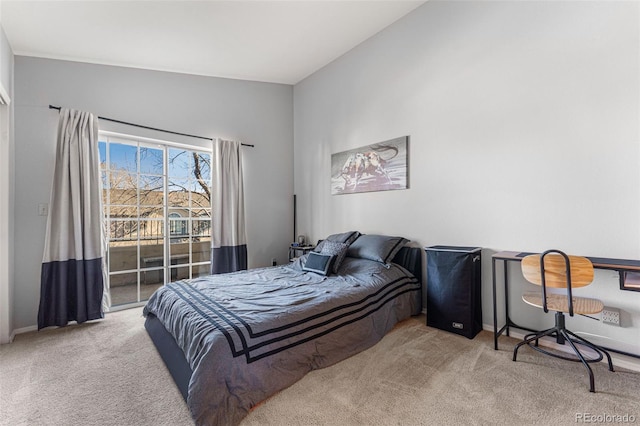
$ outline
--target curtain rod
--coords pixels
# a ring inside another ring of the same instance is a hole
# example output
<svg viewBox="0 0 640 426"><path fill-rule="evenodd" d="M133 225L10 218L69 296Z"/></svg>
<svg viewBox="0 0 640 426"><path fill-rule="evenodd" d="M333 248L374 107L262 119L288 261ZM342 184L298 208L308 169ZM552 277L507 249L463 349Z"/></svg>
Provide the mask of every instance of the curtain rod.
<svg viewBox="0 0 640 426"><path fill-rule="evenodd" d="M109 118L98 116L99 119L112 122L131 126L151 130L177 135L184 136L201 139L213 141L212 138L194 135L183 133L162 129L152 127L133 123L123 121ZM49 105L49 109L61 110L60 106ZM253 147L256 145L251 144L241 143L242 146Z"/></svg>

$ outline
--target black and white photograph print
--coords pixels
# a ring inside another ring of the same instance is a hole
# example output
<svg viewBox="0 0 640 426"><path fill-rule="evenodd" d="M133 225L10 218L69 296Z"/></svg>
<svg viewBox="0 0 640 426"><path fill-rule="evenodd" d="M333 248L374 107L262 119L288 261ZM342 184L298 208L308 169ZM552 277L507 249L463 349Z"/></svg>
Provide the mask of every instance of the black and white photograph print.
<svg viewBox="0 0 640 426"><path fill-rule="evenodd" d="M401 137L351 150L332 154L331 159L331 195L354 193L406 189L408 185L408 136Z"/></svg>

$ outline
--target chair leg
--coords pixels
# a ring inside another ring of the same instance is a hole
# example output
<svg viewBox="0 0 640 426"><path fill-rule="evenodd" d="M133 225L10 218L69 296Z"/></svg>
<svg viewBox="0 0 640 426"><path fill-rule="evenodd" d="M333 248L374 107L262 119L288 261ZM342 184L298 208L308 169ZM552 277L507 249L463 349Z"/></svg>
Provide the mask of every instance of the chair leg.
<svg viewBox="0 0 640 426"><path fill-rule="evenodd" d="M558 330L565 330L565 318L563 313L561 312L556 312L555 315L555 325ZM560 345L564 345L565 343L565 338L563 334L562 333L558 333L556 337L556 343Z"/></svg>
<svg viewBox="0 0 640 426"><path fill-rule="evenodd" d="M526 338L515 346L512 360L516 362L518 349L522 346L529 343L534 340L536 341L536 346L538 346L538 340L543 337L550 335L558 331L556 326L551 328L537 333L536 333Z"/></svg>
<svg viewBox="0 0 640 426"><path fill-rule="evenodd" d="M587 369L589 374L590 388L590 392L595 392L594 379L593 371L583 356L565 330L560 330L560 332L566 339L570 344L576 354L582 363Z"/></svg>
<svg viewBox="0 0 640 426"><path fill-rule="evenodd" d="M569 330L566 330L566 332L576 339L583 343L592 349L605 355L607 358L609 370L613 372L615 371L613 366L611 357L609 353L605 350L597 345L596 345L580 336L577 335Z"/></svg>
<svg viewBox="0 0 640 426"><path fill-rule="evenodd" d="M560 312L556 312L556 323L554 327L540 332L529 334L520 342L514 348L512 361L517 361L517 353L520 347L534 341L537 348L539 339L546 336L556 337L557 343L563 344L568 341L579 360L587 369L589 376L590 392L595 392L594 376L593 371L588 363L602 360L602 355L607 356L608 366L610 371L614 371L612 360L610 355L607 351L566 329L564 325L564 315ZM583 344L598 353L599 358L588 360L587 361L576 345L577 344ZM578 360L557 356L567 360L577 361ZM548 352L536 349L548 355L554 355Z"/></svg>

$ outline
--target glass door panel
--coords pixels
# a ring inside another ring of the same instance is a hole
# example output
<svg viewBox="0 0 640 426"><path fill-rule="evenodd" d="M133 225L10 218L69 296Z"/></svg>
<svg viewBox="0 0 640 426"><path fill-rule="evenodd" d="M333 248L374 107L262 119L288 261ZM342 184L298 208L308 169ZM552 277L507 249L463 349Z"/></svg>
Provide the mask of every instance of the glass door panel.
<svg viewBox="0 0 640 426"><path fill-rule="evenodd" d="M115 306L124 305L132 303L136 303L139 299L138 294L138 272L131 272L133 273L114 274L110 273L109 277L111 298L111 306Z"/></svg>
<svg viewBox="0 0 640 426"><path fill-rule="evenodd" d="M100 163L103 192L104 212L107 225L108 251L108 274L111 294L112 306L144 302L158 288L168 282L208 274L210 268L211 226L211 154L133 139L112 139L108 136L101 135L100 150Z"/></svg>
<svg viewBox="0 0 640 426"><path fill-rule="evenodd" d="M171 267L170 269L171 273L171 277L170 281L173 282L190 278L189 273L190 275L190 270L189 266L182 266L178 267Z"/></svg>
<svg viewBox="0 0 640 426"><path fill-rule="evenodd" d="M192 278L196 278L202 276L210 275L210 263L207 264L197 265L192 266Z"/></svg>

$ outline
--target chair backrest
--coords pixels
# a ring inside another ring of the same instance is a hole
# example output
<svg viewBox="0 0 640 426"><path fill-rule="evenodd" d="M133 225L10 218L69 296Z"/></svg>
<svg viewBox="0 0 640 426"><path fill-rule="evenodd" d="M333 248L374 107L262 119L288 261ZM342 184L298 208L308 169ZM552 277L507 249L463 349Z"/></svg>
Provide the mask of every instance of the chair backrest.
<svg viewBox="0 0 640 426"><path fill-rule="evenodd" d="M559 288L567 288L567 275L565 259L562 255L555 253L550 253L544 256L545 282L546 287ZM570 265L571 283L571 288L583 287L588 285L594 280L594 269L590 260L584 257L574 256L568 256ZM541 269L540 254L534 254L522 258L522 272L526 280L537 285L542 285L542 276Z"/></svg>

